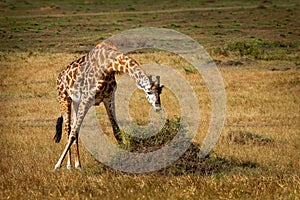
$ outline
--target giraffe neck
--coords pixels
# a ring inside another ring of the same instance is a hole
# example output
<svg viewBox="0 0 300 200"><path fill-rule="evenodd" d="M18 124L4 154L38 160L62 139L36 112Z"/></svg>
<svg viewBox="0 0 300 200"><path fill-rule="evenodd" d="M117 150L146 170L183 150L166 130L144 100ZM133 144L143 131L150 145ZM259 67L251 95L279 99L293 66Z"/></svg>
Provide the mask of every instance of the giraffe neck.
<svg viewBox="0 0 300 200"><path fill-rule="evenodd" d="M124 54L122 54L116 57L118 58L112 63L111 67L113 71L118 72L126 73L130 76L135 79L137 87L144 90L146 92L150 89L151 85L150 81L148 77L144 71L140 66L137 61L130 57Z"/></svg>
<svg viewBox="0 0 300 200"><path fill-rule="evenodd" d="M118 51L117 47L114 46L104 42L103 42L95 46L94 50L90 52L89 56L92 63L96 62L98 66L102 66L104 71L104 74L109 74L113 72L120 72L128 74L135 79L137 87L144 90L146 92L151 88L151 84L149 79L145 73L136 60L135 60L129 56Z"/></svg>

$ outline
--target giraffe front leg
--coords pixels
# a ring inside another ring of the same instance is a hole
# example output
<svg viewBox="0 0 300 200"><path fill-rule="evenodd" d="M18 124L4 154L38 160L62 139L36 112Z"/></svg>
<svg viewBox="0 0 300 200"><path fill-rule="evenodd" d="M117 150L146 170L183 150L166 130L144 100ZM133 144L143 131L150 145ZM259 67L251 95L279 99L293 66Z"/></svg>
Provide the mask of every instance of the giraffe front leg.
<svg viewBox="0 0 300 200"><path fill-rule="evenodd" d="M67 145L69 141L70 131L71 133L71 101L72 100L68 99L66 107L66 111L64 115L64 124L65 124L64 128L67 135L68 135L67 140ZM71 148L69 148L68 155L67 165L67 169L71 169Z"/></svg>
<svg viewBox="0 0 300 200"><path fill-rule="evenodd" d="M78 134L77 134L75 142L75 168L80 169L81 167L79 154L78 139ZM73 127L76 127L77 117L79 105L78 103L74 101L73 104L74 111L73 115L74 119L73 121L74 121Z"/></svg>
<svg viewBox="0 0 300 200"><path fill-rule="evenodd" d="M92 104L93 98L83 98L80 104L74 104L74 113L75 111L74 120L74 124L73 128L71 132L71 137L72 135L75 139L75 168L80 169L81 169L80 157L79 152L79 146L78 141L79 135L79 131L82 124L83 120L85 116Z"/></svg>
<svg viewBox="0 0 300 200"><path fill-rule="evenodd" d="M103 100L104 106L105 104L106 111L108 115L109 119L110 120L114 135L116 139L119 143L122 143L123 141L120 129L115 119L115 110L113 98L113 94L111 97L112 98L106 98Z"/></svg>

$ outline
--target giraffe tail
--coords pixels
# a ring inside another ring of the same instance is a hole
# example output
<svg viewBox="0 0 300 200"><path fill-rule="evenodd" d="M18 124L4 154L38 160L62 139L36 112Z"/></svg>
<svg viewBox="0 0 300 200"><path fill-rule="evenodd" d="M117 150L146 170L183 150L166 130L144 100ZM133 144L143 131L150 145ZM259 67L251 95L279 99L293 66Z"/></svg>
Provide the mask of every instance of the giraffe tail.
<svg viewBox="0 0 300 200"><path fill-rule="evenodd" d="M62 126L63 122L63 118L62 116L57 119L56 129L56 133L53 139L56 143L59 143L61 139L62 133Z"/></svg>

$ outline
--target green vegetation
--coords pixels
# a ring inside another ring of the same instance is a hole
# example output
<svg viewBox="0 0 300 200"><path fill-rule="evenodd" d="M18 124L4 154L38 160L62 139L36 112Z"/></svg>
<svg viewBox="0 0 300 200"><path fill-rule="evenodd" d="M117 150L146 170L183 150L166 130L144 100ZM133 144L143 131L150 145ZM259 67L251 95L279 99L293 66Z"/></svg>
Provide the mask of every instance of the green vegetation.
<svg viewBox="0 0 300 200"><path fill-rule="evenodd" d="M45 2L36 3L32 2L28 4L17 2L15 10L4 10L5 16L0 17L1 29L0 33L1 51L15 51L14 47L19 38L16 35L20 33L24 35L21 47L16 51L32 51L38 50L52 52L69 52L73 49L80 48L80 50L89 50L98 40L100 31L103 37L107 38L121 30L127 30L133 28L152 26L153 27L173 28L191 36L202 44L207 49L221 47L226 36L225 42L236 42L242 38L251 36L251 39L257 38L261 38L265 40L281 41L283 37L287 41L292 41L299 46L298 33L297 25L300 19L297 14L299 11L299 6L289 9L282 5L277 1L272 1L272 6L276 5L276 9L267 6L271 5L266 2L266 9L247 8L244 6L260 5L260 1L243 2L242 4L238 1L226 2L226 6L237 5L235 6L243 5L244 8L236 9L226 9L223 1L208 2L192 1L189 3L177 2L177 7L173 4L163 5L168 3L163 0L161 5L152 5L149 1L141 4L128 1L115 3L104 1L101 5L96 2L74 4L80 10L73 14L73 10L72 1L67 2L55 1L48 4ZM67 38L73 38L74 41L84 39L85 46L77 47L73 41L65 42ZM61 43L60 48L49 48L48 43L51 42ZM188 12L183 10L199 7L199 11ZM40 44L35 42L37 38L43 38L44 43ZM218 8L216 11L204 9L211 6ZM215 29L224 35L213 35ZM276 54L277 50L273 49L268 54ZM160 10L164 7L160 13L153 13L156 9ZM248 13L246 10L250 12L253 18L249 18ZM127 11L128 8L134 8L137 10ZM293 51L298 51L298 47L295 47ZM168 11L173 9L177 10L174 12ZM53 35L60 35L54 39ZM280 9L280 15L278 15L278 9ZM90 7L90 11L85 10ZM201 34L203 32L211 34ZM293 2L289 5L294 6ZM263 16L266 11L268 14ZM35 33L34 37L31 33Z"/></svg>

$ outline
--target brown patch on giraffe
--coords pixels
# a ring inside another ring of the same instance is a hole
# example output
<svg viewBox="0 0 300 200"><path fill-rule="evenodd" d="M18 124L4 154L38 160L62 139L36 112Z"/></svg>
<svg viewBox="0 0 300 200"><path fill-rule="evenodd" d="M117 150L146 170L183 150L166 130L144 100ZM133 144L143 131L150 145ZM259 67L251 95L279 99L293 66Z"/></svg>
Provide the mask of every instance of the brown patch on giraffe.
<svg viewBox="0 0 300 200"><path fill-rule="evenodd" d="M129 61L129 66L132 67L139 66L138 62L132 59Z"/></svg>
<svg viewBox="0 0 300 200"><path fill-rule="evenodd" d="M112 72L118 70L114 67L118 64L114 63L111 63L107 66L109 66L104 72L106 75Z"/></svg>
<svg viewBox="0 0 300 200"><path fill-rule="evenodd" d="M101 51L100 54L99 58L99 62L101 62L102 60L102 63L105 59L104 51Z"/></svg>
<svg viewBox="0 0 300 200"><path fill-rule="evenodd" d="M73 80L76 80L77 79L78 71L80 70L80 66L81 65L77 64L76 69L75 67L72 71L72 76Z"/></svg>
<svg viewBox="0 0 300 200"><path fill-rule="evenodd" d="M116 70L117 71L118 71L122 72L124 70L120 71L122 70L120 68L125 66L126 64L127 63L122 60L120 58L119 60L115 62L115 65L117 65Z"/></svg>
<svg viewBox="0 0 300 200"><path fill-rule="evenodd" d="M141 79L143 74L144 73L140 70L137 71L139 72L135 72L134 75L136 79Z"/></svg>
<svg viewBox="0 0 300 200"><path fill-rule="evenodd" d="M67 74L66 79L67 84L71 83L70 82L70 76L68 75Z"/></svg>
<svg viewBox="0 0 300 200"><path fill-rule="evenodd" d="M123 72L125 72L124 67L123 65L120 65L118 69L118 71L125 73Z"/></svg>
<svg viewBox="0 0 300 200"><path fill-rule="evenodd" d="M84 62L85 62L86 58L86 55L83 56L77 60L77 65L79 63L80 64Z"/></svg>
<svg viewBox="0 0 300 200"><path fill-rule="evenodd" d="M74 70L70 71L66 77L66 80L69 85L70 89L71 88L73 87L76 80L77 72L78 71L76 67Z"/></svg>
<svg viewBox="0 0 300 200"><path fill-rule="evenodd" d="M128 70L130 75L133 75L134 71L132 68L128 68L127 70Z"/></svg>

